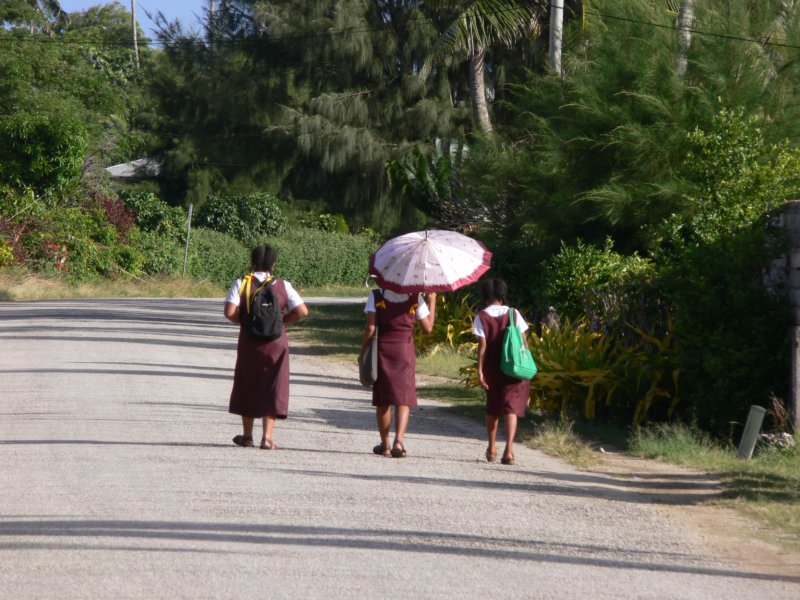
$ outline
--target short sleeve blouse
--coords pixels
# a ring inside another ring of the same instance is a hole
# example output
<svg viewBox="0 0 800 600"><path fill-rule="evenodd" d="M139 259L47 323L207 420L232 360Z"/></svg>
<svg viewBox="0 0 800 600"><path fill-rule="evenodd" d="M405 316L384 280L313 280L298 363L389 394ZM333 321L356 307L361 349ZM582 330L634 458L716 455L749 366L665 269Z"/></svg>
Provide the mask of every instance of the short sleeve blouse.
<svg viewBox="0 0 800 600"><path fill-rule="evenodd" d="M394 303L404 302L410 298L410 294L401 294L388 290L381 290L384 298L388 301ZM430 312L422 294L418 294L418 306L416 312L416 319L421 320L429 316ZM374 293L369 293L364 311L365 313L376 312L375 302L374 301Z"/></svg>
<svg viewBox="0 0 800 600"><path fill-rule="evenodd" d="M488 314L493 317L498 317L503 316L508 313L510 307L503 305L495 304L489 306L485 309ZM529 329L528 324L517 309L514 309L514 324L523 333ZM479 313L475 318L473 322L473 327L472 331L475 336L479 337L485 337L485 331Z"/></svg>

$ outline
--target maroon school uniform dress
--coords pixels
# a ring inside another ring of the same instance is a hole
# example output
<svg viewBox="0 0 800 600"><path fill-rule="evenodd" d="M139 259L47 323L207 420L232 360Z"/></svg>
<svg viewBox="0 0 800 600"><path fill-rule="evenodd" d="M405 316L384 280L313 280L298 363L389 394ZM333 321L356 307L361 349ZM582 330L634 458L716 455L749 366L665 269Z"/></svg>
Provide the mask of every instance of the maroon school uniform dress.
<svg viewBox="0 0 800 600"><path fill-rule="evenodd" d="M502 416L515 413L518 417L524 417L530 396L530 381L517 379L504 374L500 368L501 353L503 336L509 321L509 313L498 317L492 317L484 310L479 313L485 334L486 344L483 367L484 377L490 389L486 392L487 400L486 413L495 416Z"/></svg>
<svg viewBox="0 0 800 600"><path fill-rule="evenodd" d="M259 418L267 416L285 419L288 413L289 391L289 358L288 343L285 326L278 339L266 341L255 338L240 324L234 380L228 412L248 417ZM287 309L288 297L283 280L277 278L272 286L273 297L278 301L282 314ZM240 314L244 315L247 300L243 291L240 297Z"/></svg>
<svg viewBox="0 0 800 600"><path fill-rule="evenodd" d="M378 329L378 377L373 387L372 406L402 406L417 407L415 374L416 358L413 337L418 296L413 293L408 300L396 303L380 298L376 304L376 321Z"/></svg>

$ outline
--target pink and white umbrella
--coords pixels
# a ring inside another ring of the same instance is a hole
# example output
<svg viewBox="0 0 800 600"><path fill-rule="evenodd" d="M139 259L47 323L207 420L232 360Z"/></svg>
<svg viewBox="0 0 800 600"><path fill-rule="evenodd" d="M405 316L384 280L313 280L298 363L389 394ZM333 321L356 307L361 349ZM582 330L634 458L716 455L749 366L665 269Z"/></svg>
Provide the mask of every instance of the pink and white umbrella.
<svg viewBox="0 0 800 600"><path fill-rule="evenodd" d="M457 232L442 230L429 230L405 234L386 241L370 258L369 273L375 277L379 286L400 293L421 292L441 292L452 291L476 281L489 269L492 255L482 243Z"/></svg>

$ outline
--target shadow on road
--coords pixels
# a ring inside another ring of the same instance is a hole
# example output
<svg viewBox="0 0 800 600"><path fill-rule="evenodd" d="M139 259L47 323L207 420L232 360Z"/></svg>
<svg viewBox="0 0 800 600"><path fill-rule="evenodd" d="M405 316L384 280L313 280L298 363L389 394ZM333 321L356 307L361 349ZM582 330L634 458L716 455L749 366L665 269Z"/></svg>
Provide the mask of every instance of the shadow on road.
<svg viewBox="0 0 800 600"><path fill-rule="evenodd" d="M800 577L775 575L692 565L698 558L689 554L642 551L632 548L563 543L428 531L405 531L335 527L146 521L124 520L18 520L0 516L0 537L19 537L42 538L38 541L2 543L6 549L38 549L71 551L113 548L139 552L143 550L162 551L160 547L142 547L141 541L180 541L204 544L225 544L218 549L194 546L190 551L228 553L237 551L231 544L323 547L408 553L443 554L470 557L483 557L628 570L634 569L729 578L800 583ZM110 544L111 540L136 540L135 545ZM60 538L65 542L53 541Z"/></svg>

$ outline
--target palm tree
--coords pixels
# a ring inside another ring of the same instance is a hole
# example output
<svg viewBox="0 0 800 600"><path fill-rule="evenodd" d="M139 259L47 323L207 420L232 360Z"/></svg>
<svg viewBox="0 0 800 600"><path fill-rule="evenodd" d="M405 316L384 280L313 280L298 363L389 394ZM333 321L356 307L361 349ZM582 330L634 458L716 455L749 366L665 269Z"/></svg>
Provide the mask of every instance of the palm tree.
<svg viewBox="0 0 800 600"><path fill-rule="evenodd" d="M694 22L694 0L685 0L680 6L678 13L678 32L679 52L676 62L676 72L680 78L685 76L688 64L688 53L691 45L692 29Z"/></svg>
<svg viewBox="0 0 800 600"><path fill-rule="evenodd" d="M27 0L28 5L36 12L40 13L43 21L43 30L49 35L52 30L51 25L63 12L59 2L56 0ZM30 23L31 33L34 33L34 23Z"/></svg>
<svg viewBox="0 0 800 600"><path fill-rule="evenodd" d="M471 0L466 2L450 0L430 0L426 3L432 10L458 10L458 16L434 44L427 57L420 72L420 77L427 78L435 64L440 64L448 57L455 55L464 57L469 63L472 113L476 124L483 133L489 135L493 130L487 106L485 82L485 61L487 48L497 44L511 46L524 35L536 32L540 28L539 20L547 11L549 0Z"/></svg>

